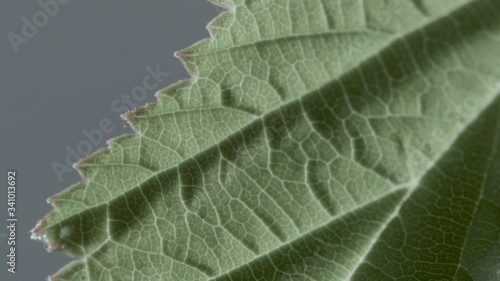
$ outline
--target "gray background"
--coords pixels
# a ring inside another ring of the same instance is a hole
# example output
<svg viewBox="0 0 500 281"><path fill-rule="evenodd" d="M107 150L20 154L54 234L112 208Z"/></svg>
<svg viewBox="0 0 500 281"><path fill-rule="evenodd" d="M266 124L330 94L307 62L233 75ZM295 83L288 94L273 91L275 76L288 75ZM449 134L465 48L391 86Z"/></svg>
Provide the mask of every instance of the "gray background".
<svg viewBox="0 0 500 281"><path fill-rule="evenodd" d="M61 5L58 13L47 22L27 44L21 44L16 55L7 35L11 31L21 36L22 16L31 19L35 13L42 10L37 1L4 0L0 2L0 126L0 281L43 280L71 260L60 253L49 254L41 243L30 240L30 231L41 217L52 209L46 202L47 198L81 179L76 170L63 175L63 180L59 181L51 165L55 161L65 164L66 146L75 148L79 142L86 139L81 130L98 129L100 121L104 118L112 119L115 130L103 137L108 139L131 131L111 108L112 102L123 94L130 94L132 88L142 84L143 77L147 74L145 67L160 64L160 70L171 73L161 84L161 88L188 76L183 66L173 55L174 51L182 49L209 35L204 26L220 11L205 0L171 0L71 1L65 5ZM7 169L15 169L17 173L17 271L15 275L7 272L6 257L6 193ZM154 91L150 91L144 103L154 101ZM106 147L104 141L99 147Z"/></svg>

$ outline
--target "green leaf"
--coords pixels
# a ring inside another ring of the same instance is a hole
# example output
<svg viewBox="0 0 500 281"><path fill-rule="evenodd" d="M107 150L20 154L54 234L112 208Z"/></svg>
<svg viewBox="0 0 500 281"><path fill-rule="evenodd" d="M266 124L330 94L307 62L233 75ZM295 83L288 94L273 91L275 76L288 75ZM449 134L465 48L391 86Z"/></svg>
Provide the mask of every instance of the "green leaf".
<svg viewBox="0 0 500 281"><path fill-rule="evenodd" d="M193 77L157 93L158 103L149 104L126 116L136 133L109 141L109 148L75 164L84 180L48 200L55 208L33 231L33 236L47 244L51 251L62 251L78 259L55 274L53 280L479 280L500 280L500 5L499 0L372 0L368 1L288 0L271 1L215 0L217 4L229 10L208 25L212 38L177 53Z"/></svg>

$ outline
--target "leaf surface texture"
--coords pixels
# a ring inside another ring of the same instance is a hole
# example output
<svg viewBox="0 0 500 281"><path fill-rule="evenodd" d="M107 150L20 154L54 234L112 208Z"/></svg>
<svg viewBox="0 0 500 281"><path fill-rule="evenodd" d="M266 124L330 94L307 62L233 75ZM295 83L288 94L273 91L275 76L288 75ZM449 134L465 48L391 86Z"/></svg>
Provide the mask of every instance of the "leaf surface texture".
<svg viewBox="0 0 500 281"><path fill-rule="evenodd" d="M79 258L52 276L53 280L444 280L500 280L500 0L462 0L367 1L287 0L271 1L215 0L216 4L229 10L208 24L211 37L177 53L193 77L157 93L158 103L149 104L126 116L136 134L111 140L109 148L77 163L84 180L49 199L55 208L34 230L34 237L42 240L52 249Z"/></svg>

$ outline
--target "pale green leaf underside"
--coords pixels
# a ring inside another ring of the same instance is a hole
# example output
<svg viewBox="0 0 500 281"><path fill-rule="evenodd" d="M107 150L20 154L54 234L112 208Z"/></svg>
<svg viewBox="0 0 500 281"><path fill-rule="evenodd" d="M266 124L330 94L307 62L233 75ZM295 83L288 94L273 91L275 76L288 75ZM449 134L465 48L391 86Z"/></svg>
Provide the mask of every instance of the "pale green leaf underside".
<svg viewBox="0 0 500 281"><path fill-rule="evenodd" d="M229 11L208 25L212 38L177 53L194 77L157 93L159 101L126 116L137 134L109 141L110 149L92 156L76 164L85 180L50 199L55 208L34 230L34 236L48 244L50 250L62 251L79 258L53 276L53 280L454 280L500 280L500 0L418 0L306 0L216 0Z"/></svg>

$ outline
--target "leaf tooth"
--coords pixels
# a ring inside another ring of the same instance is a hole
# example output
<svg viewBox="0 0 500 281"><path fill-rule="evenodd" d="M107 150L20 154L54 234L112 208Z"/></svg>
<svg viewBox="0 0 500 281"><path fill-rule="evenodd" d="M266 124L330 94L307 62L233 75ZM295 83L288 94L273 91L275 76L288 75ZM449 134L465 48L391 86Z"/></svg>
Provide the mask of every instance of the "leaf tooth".
<svg viewBox="0 0 500 281"><path fill-rule="evenodd" d="M128 112L121 114L120 117L124 120L128 122L129 122L134 119L134 115L133 111L128 111Z"/></svg>
<svg viewBox="0 0 500 281"><path fill-rule="evenodd" d="M54 217L58 215L59 208L63 201L67 199L71 199L72 194L80 189L84 189L86 187L88 180L83 178L81 181L58 193L53 195L47 199L47 203L51 205L54 208L48 213L40 220L39 220L35 226L31 231L32 235L31 238L35 240L41 240L40 238L43 236L44 232L49 226L47 225Z"/></svg>
<svg viewBox="0 0 500 281"><path fill-rule="evenodd" d="M103 148L79 160L73 164L73 168L78 171L82 179L82 182L87 182L88 180L88 168L87 164L94 164L95 160L110 153L110 150L107 148Z"/></svg>
<svg viewBox="0 0 500 281"><path fill-rule="evenodd" d="M213 19L207 24L206 28L209 33L211 38L215 39L218 38L219 31L223 30L228 29L231 23L234 16L234 10L232 7L231 10L224 11L224 12L217 16Z"/></svg>
<svg viewBox="0 0 500 281"><path fill-rule="evenodd" d="M42 219L38 221L34 228L31 231L31 240L41 241L49 252L54 252L58 250L55 239L48 233L50 228L49 223L53 216L57 216L57 209L56 204L57 200L52 198L56 196L53 196L46 201L53 200L49 203L55 208L45 215Z"/></svg>
<svg viewBox="0 0 500 281"><path fill-rule="evenodd" d="M191 79L196 80L198 73L196 65L194 61L194 56L193 58L192 54L196 53L195 50L199 44L206 44L207 41L200 41L199 43L192 46L188 48L175 52L174 55L177 59L179 59L189 74Z"/></svg>
<svg viewBox="0 0 500 281"><path fill-rule="evenodd" d="M159 103L160 103L164 102L164 98L166 97L170 97L174 96L174 94L178 92L179 89L184 88L189 88L193 83L194 82L190 79L185 79L177 82L167 87L160 90L155 93L155 96L158 102Z"/></svg>
<svg viewBox="0 0 500 281"><path fill-rule="evenodd" d="M36 240L42 240L41 238L43 234L42 233L44 228L47 223L49 215L50 217L54 211L53 209L52 211L46 214L42 219L38 220L35 226L31 231L31 239ZM51 204L53 206L54 206L52 202ZM46 201L49 201L50 197L49 199Z"/></svg>

